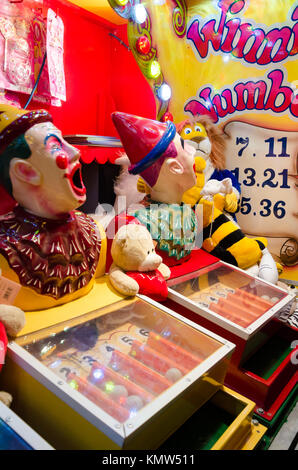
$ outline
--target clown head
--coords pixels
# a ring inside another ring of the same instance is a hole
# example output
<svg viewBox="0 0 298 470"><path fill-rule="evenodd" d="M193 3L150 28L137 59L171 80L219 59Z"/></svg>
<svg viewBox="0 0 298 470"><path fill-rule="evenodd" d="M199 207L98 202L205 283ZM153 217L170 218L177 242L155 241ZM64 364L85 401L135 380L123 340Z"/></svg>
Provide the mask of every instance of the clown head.
<svg viewBox="0 0 298 470"><path fill-rule="evenodd" d="M130 161L129 173L135 175L139 174L150 187L151 198L156 201L169 204L181 202L183 193L194 185L196 181L196 176L194 170L194 159L195 149L184 140L176 131L175 125L170 121L164 123L119 112L114 112L112 116L113 121L119 134L124 148Z"/></svg>
<svg viewBox="0 0 298 470"><path fill-rule="evenodd" d="M81 165L79 161L79 152L64 140L60 131L53 125L51 116L45 110L31 111L24 111L8 105L0 105L0 182L14 198L18 204L30 212L39 216L51 219L59 219L84 203L86 198L86 190L81 177Z"/></svg>

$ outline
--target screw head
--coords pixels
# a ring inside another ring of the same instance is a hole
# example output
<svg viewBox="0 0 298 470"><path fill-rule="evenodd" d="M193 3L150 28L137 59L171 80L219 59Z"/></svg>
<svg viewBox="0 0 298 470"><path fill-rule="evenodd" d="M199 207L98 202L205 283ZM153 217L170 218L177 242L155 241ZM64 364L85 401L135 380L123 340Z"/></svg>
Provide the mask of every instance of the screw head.
<svg viewBox="0 0 298 470"><path fill-rule="evenodd" d="M257 408L256 412L259 414L263 414L264 412L265 411L261 408Z"/></svg>
<svg viewBox="0 0 298 470"><path fill-rule="evenodd" d="M253 425L258 426L259 424L258 420L254 419L251 420L253 421L251 421Z"/></svg>
<svg viewBox="0 0 298 470"><path fill-rule="evenodd" d="M9 416L8 415L5 419L6 424L7 423L10 423L12 420L13 419Z"/></svg>

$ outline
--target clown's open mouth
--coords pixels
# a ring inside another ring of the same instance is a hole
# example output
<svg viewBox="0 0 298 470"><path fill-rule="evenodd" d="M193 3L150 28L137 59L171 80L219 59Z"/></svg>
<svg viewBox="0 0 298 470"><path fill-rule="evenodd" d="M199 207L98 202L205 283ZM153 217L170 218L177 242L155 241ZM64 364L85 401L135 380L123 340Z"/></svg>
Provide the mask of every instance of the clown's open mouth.
<svg viewBox="0 0 298 470"><path fill-rule="evenodd" d="M73 168L70 174L65 175L69 180L71 186L74 193L78 195L78 196L82 196L86 194L86 188L84 185L82 178L81 167L81 163L77 163Z"/></svg>

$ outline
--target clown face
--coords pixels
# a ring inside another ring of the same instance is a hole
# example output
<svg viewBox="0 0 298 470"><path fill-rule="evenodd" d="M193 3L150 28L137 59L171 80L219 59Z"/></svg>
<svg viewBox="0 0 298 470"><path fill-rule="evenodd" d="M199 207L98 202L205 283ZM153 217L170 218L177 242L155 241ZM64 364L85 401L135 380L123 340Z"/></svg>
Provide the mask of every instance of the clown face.
<svg viewBox="0 0 298 470"><path fill-rule="evenodd" d="M70 211L78 207L84 203L86 198L86 189L82 181L81 172L80 155L78 150L70 145L63 139L60 131L50 122L34 124L25 134L25 139L31 150L31 155L26 161L15 158L11 161L10 174L13 187L13 195L20 205L39 216L55 219L62 217Z"/></svg>
<svg viewBox="0 0 298 470"><path fill-rule="evenodd" d="M194 158L196 153L195 148L191 145L189 141L185 140L177 133L174 139L174 143L176 147L178 155L177 154L176 160L182 165L183 169L183 173L181 173L180 178L181 184L183 179L183 185L188 189L196 183L195 164Z"/></svg>

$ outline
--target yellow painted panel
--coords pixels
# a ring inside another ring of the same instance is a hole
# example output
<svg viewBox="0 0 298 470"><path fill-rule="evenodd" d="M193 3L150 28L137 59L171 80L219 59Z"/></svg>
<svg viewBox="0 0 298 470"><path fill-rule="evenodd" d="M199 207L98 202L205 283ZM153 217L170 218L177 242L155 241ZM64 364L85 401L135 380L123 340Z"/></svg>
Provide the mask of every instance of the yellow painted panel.
<svg viewBox="0 0 298 470"><path fill-rule="evenodd" d="M69 2L74 4L91 12L107 20L116 25L125 24L127 21L114 12L114 11L110 6L107 0L69 0Z"/></svg>
<svg viewBox="0 0 298 470"><path fill-rule="evenodd" d="M102 276L96 280L90 292L86 295L77 299L62 305L55 307L38 311L29 311L25 313L26 317L26 324L23 330L22 329L18 336L20 337L57 324L77 318L83 315L115 303L124 299L124 296L115 291L108 281L108 276Z"/></svg>
<svg viewBox="0 0 298 470"><path fill-rule="evenodd" d="M216 405L230 413L236 413L235 419L214 445L211 450L251 450L255 447L267 430L267 428L259 424L255 426L252 422L252 418L255 406L254 402L228 388L223 386L220 392L215 395L212 400Z"/></svg>
<svg viewBox="0 0 298 470"><path fill-rule="evenodd" d="M242 445L241 450L254 450L257 445L266 432L268 428L260 424L254 425L253 423L252 426L251 434L248 440Z"/></svg>

